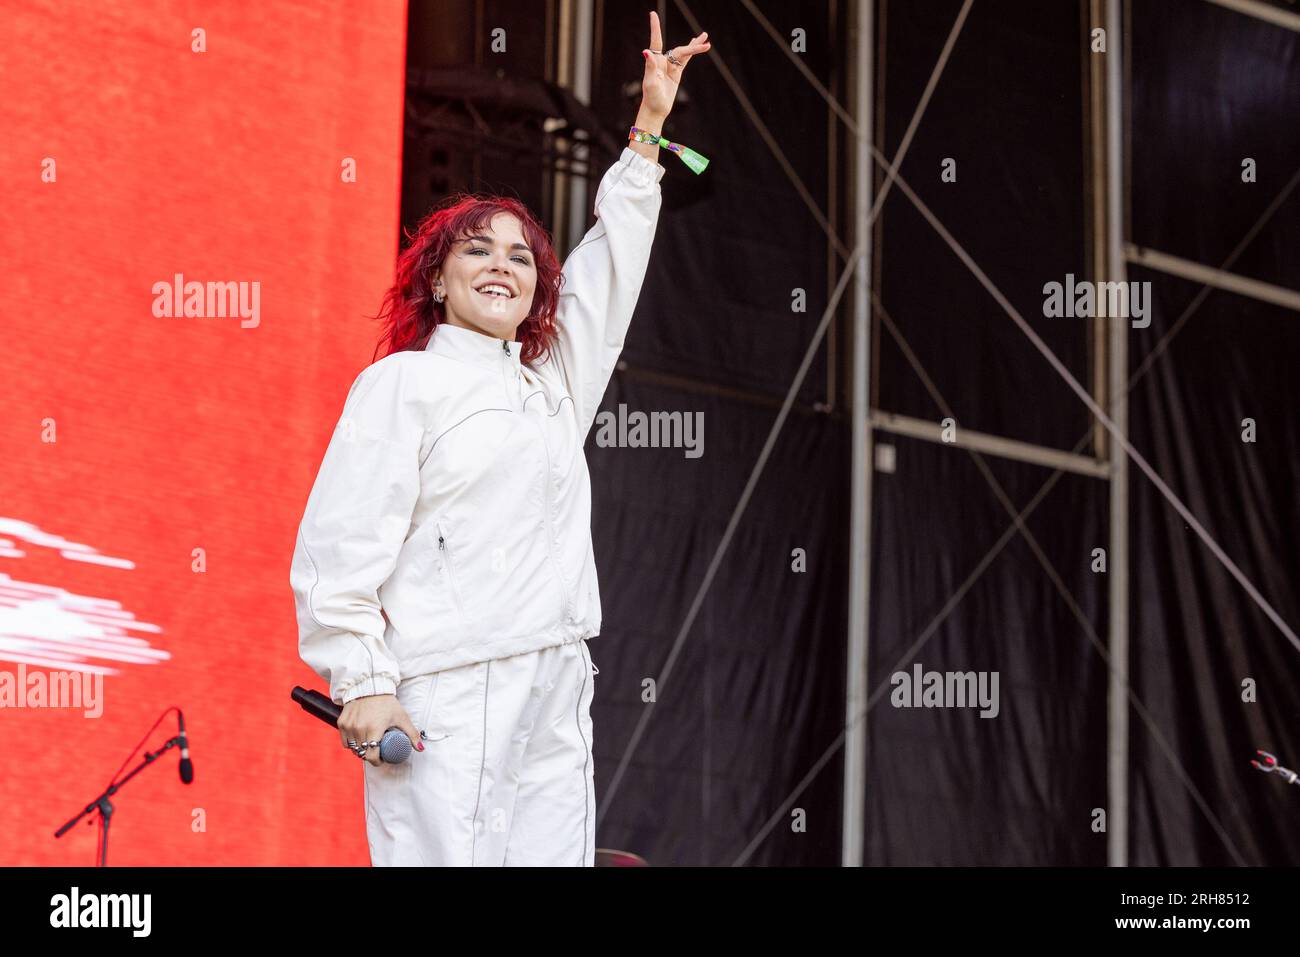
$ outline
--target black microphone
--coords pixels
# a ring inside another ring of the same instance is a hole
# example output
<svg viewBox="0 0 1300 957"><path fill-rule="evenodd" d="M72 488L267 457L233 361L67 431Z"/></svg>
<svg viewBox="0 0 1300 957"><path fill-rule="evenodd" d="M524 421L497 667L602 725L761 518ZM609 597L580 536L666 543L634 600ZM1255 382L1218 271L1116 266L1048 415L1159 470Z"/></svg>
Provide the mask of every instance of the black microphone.
<svg viewBox="0 0 1300 957"><path fill-rule="evenodd" d="M181 781L185 784L191 784L193 780L193 769L189 754L186 732L182 712L178 709L179 734L181 750L181 759L179 768Z"/></svg>
<svg viewBox="0 0 1300 957"><path fill-rule="evenodd" d="M343 709L320 692L295 686L291 696L306 712L335 727ZM393 764L402 763L409 759L412 751L411 741L405 732L397 728L389 728L381 738L380 755L383 762Z"/></svg>

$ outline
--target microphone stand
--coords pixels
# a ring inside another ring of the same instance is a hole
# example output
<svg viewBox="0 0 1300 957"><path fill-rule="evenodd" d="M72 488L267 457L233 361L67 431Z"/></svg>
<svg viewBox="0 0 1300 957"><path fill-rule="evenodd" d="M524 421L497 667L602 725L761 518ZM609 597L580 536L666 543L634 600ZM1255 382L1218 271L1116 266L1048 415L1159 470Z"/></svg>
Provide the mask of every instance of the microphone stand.
<svg viewBox="0 0 1300 957"><path fill-rule="evenodd" d="M101 821L99 860L97 866L106 867L106 861L108 834L114 807L109 798L117 792L125 783L171 748L180 746L180 735L167 740L162 747L153 752L146 752L141 762L124 777L115 783L109 785L107 789L90 802L83 810L65 824L54 834L56 838L60 837L85 815L97 810Z"/></svg>

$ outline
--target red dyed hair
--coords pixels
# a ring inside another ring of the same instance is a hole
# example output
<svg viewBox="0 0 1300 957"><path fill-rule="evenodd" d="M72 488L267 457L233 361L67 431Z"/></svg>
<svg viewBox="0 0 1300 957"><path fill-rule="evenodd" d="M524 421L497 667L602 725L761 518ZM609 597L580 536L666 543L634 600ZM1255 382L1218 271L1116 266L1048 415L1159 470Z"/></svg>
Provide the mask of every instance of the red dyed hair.
<svg viewBox="0 0 1300 957"><path fill-rule="evenodd" d="M531 363L545 356L557 335L555 317L563 273L549 233L521 201L507 197L457 193L432 210L419 225L414 235L407 234L411 244L398 256L395 283L385 294L378 318L385 328L374 354L423 350L437 326L446 321L445 305L433 301L434 271L440 267L456 241L488 227L496 213L507 213L518 217L537 272L537 280L530 314L520 324L517 335L521 343L520 362Z"/></svg>

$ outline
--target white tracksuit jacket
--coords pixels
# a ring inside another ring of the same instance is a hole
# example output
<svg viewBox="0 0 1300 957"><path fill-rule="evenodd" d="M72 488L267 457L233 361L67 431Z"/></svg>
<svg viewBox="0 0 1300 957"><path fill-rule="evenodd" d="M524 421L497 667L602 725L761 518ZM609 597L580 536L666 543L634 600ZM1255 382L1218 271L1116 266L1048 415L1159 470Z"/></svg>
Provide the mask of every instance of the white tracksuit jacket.
<svg viewBox="0 0 1300 957"><path fill-rule="evenodd" d="M445 323L437 327L424 350L393 353L365 369L354 381L306 504L289 573L297 611L300 656L330 684L330 696L338 705L365 695L394 693L401 679L537 650L599 635L602 614L590 530L590 482L583 446L620 353L645 274L660 211L663 167L626 147L599 183L594 205L598 220L565 261L557 317L559 335L548 360L533 369L520 363L520 345Z"/></svg>

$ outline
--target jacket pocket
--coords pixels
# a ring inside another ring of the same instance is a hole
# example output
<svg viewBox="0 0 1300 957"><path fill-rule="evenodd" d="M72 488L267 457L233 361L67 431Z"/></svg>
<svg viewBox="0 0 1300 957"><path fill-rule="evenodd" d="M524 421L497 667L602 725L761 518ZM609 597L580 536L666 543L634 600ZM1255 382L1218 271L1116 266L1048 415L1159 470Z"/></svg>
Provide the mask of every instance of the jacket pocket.
<svg viewBox="0 0 1300 957"><path fill-rule="evenodd" d="M435 523L438 534L438 545L440 552L441 563L448 588L450 589L457 613L463 618L464 610L459 589L456 578L451 546L444 533L443 526L439 523Z"/></svg>
<svg viewBox="0 0 1300 957"><path fill-rule="evenodd" d="M450 736L450 734L438 728L430 728L429 723L432 715L438 688L440 672L434 672L429 678L426 696L416 726L422 740L437 741Z"/></svg>
<svg viewBox="0 0 1300 957"><path fill-rule="evenodd" d="M594 677L600 673L598 668L591 657L590 648L585 639L579 639L579 646L588 665L588 671L594 682Z"/></svg>

